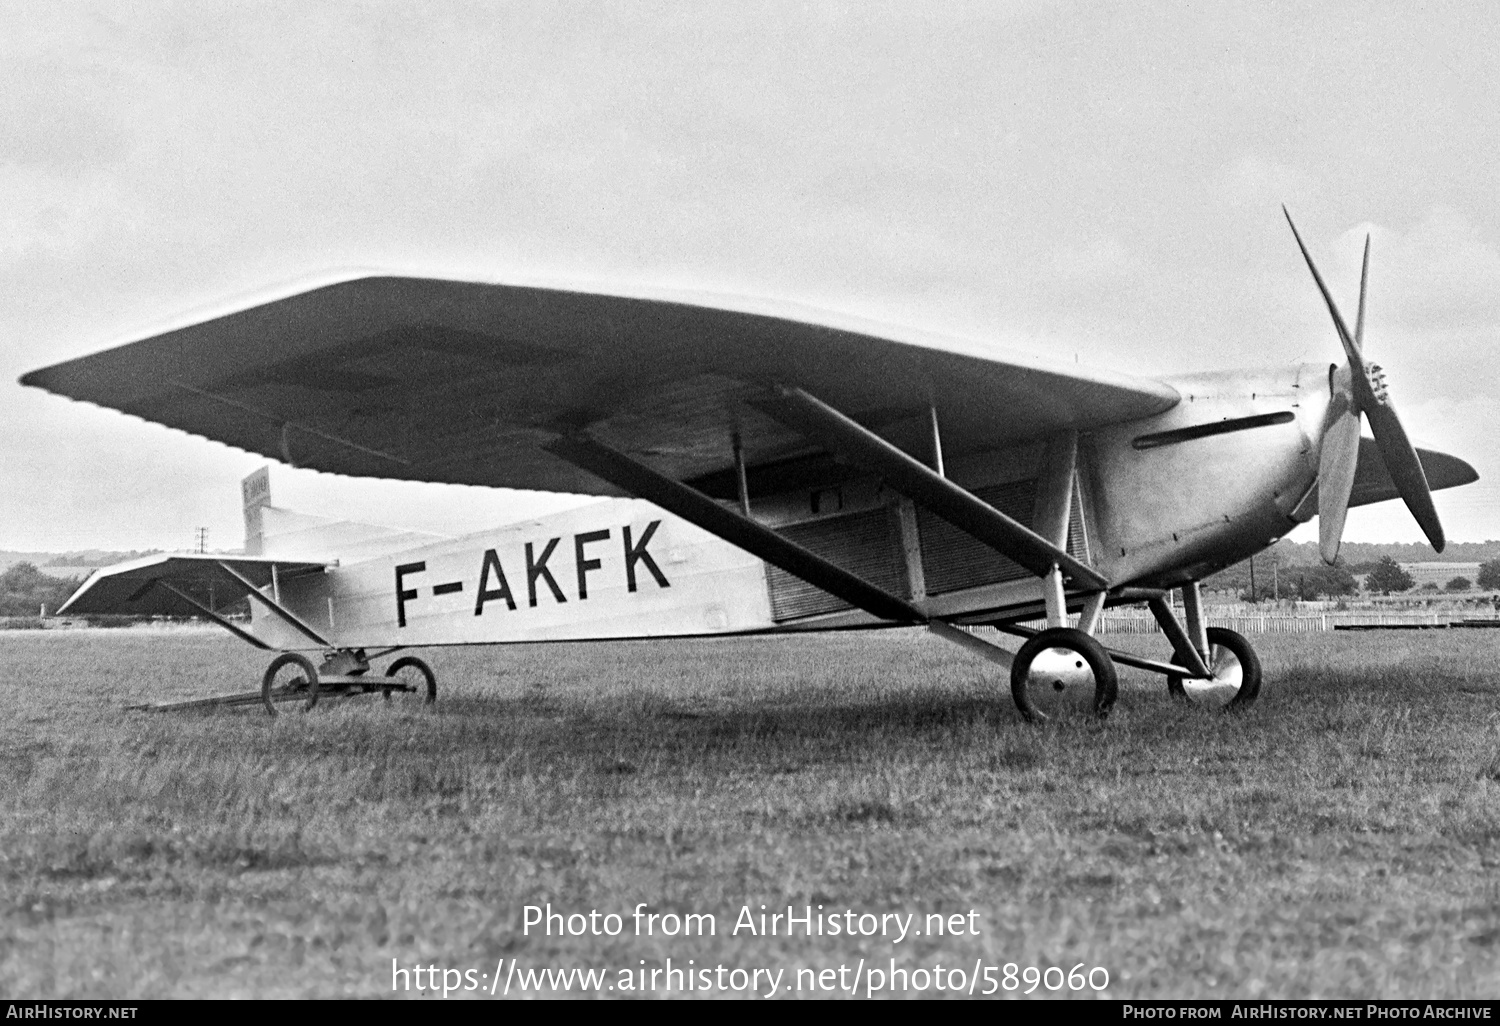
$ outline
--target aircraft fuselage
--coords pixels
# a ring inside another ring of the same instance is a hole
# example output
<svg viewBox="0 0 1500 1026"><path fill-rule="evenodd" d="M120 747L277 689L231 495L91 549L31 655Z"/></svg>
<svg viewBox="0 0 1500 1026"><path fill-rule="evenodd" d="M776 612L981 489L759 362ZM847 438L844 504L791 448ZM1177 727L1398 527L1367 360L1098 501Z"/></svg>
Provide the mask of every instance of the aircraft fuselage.
<svg viewBox="0 0 1500 1026"><path fill-rule="evenodd" d="M649 503L629 499L603 501L474 535L366 558L280 584L280 602L342 648L697 635L875 625L872 618ZM1163 414L1095 431L1080 439L1068 546L1117 584L1169 585L1196 578L1266 547L1295 525L1298 507L1317 478L1317 442L1328 405L1325 367L1304 365L1263 370L1199 374L1170 379L1183 401ZM1036 604L1038 581L1013 563L891 492L878 478L857 475L752 499L755 518L866 578L945 617L971 617ZM1032 518L1038 487L1048 473L1046 439L951 460L948 476L1024 522ZM276 648L308 648L306 637L256 606L252 630Z"/></svg>
<svg viewBox="0 0 1500 1026"><path fill-rule="evenodd" d="M1199 374L1164 379L1182 393L1181 403L1161 415L1104 429L1090 437L1090 453L1081 463L1087 473L1099 546L1093 558L1111 580L1162 586L1196 579L1269 546L1307 517L1298 507L1317 480L1319 445L1328 408L1327 365L1300 364L1276 368Z"/></svg>

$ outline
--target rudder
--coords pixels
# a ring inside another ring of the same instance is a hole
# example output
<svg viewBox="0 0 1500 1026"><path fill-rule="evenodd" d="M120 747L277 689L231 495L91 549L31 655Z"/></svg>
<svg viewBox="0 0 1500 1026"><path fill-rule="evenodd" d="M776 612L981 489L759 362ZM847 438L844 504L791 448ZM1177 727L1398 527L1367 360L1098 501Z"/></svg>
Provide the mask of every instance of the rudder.
<svg viewBox="0 0 1500 1026"><path fill-rule="evenodd" d="M261 555L263 548L264 524L264 508L271 504L269 464L257 470L242 480L241 484L245 530L244 550L247 555Z"/></svg>

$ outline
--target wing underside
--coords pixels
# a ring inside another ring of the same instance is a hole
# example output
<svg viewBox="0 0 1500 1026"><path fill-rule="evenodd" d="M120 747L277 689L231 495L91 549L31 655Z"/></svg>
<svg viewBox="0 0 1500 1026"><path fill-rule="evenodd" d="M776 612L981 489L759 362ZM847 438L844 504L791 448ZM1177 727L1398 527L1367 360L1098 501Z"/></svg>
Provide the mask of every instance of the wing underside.
<svg viewBox="0 0 1500 1026"><path fill-rule="evenodd" d="M774 385L802 388L905 448L922 450L935 410L946 452L956 455L1154 414L1175 404L1178 393L1160 382L1004 354L980 346L784 306L775 308L691 297L627 296L429 279L376 277L343 280L28 374L23 383L124 412L300 466L338 474L598 494L619 494L618 489L542 448L557 437L580 430L678 480L710 480L732 467L736 439L751 466L783 465L817 455L817 446L752 406Z"/></svg>
<svg viewBox="0 0 1500 1026"><path fill-rule="evenodd" d="M220 609L248 594L247 582L259 588L310 573L322 573L325 563L239 556L192 554L150 556L96 571L58 611L58 615L123 614L149 616L181 616L202 612L194 603L211 610Z"/></svg>

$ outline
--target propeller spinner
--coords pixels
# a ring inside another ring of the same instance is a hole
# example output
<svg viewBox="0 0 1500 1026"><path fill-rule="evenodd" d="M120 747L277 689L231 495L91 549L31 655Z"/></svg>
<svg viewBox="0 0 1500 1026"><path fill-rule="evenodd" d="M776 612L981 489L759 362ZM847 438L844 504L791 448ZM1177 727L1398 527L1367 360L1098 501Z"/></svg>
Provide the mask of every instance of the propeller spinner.
<svg viewBox="0 0 1500 1026"><path fill-rule="evenodd" d="M1320 553L1330 565L1337 557L1357 466L1361 417L1368 418L1375 443L1396 488L1434 549L1441 553L1446 543L1424 470L1391 403L1382 368L1364 360L1362 350L1369 258L1369 236L1365 241L1356 327L1352 336L1284 205L1282 209L1334 322L1347 358L1347 364L1330 374L1332 397L1329 419L1322 441L1319 474Z"/></svg>

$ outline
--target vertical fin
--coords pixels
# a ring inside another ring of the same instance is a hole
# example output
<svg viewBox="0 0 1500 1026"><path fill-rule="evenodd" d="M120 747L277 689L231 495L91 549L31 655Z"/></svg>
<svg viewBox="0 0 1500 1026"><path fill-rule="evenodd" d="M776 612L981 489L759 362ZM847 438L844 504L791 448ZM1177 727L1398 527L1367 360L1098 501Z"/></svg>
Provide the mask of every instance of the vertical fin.
<svg viewBox="0 0 1500 1026"><path fill-rule="evenodd" d="M263 508L271 504L269 476L269 466L265 466L246 477L241 484L245 529L244 551L248 555L261 555L263 547Z"/></svg>

